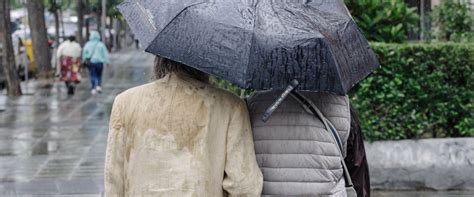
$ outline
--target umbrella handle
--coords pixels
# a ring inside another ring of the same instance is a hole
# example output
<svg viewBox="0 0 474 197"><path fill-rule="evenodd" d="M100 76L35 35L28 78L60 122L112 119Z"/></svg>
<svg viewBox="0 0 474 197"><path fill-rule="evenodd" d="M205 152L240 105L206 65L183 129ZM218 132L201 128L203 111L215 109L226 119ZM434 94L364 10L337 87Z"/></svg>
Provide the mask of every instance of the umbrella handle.
<svg viewBox="0 0 474 197"><path fill-rule="evenodd" d="M262 117L262 121L265 122L270 118L273 113L278 107L292 91L296 90L295 89L299 84L299 82L295 79L290 82L286 89L279 97L264 113Z"/></svg>

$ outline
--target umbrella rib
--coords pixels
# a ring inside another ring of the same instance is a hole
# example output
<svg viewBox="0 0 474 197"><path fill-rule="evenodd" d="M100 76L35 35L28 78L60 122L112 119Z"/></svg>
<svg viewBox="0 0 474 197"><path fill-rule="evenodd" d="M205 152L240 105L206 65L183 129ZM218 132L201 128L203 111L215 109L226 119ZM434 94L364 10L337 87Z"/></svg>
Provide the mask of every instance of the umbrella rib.
<svg viewBox="0 0 474 197"><path fill-rule="evenodd" d="M189 8L194 6L206 3L209 3L207 2L198 2L200 3L196 3L188 6L184 8L177 14L172 18L174 19L171 19L169 23L165 25L163 29L158 33L154 40L158 39L158 38L161 34L162 33L163 33L165 29L167 29L168 25L169 27L171 23L184 12Z"/></svg>
<svg viewBox="0 0 474 197"><path fill-rule="evenodd" d="M154 30L157 30L157 28L153 22L153 18L154 18L152 14L150 13L148 9L144 8L138 1L136 2L135 2L142 12L148 14L149 18L148 16L148 21L151 25Z"/></svg>
<svg viewBox="0 0 474 197"><path fill-rule="evenodd" d="M287 25L285 25L282 19L278 16L274 17L277 18L280 23L288 33L288 29ZM270 6L273 12L276 13L277 13L277 12L274 7L274 4L270 4L272 5Z"/></svg>
<svg viewBox="0 0 474 197"><path fill-rule="evenodd" d="M247 60L248 60L247 65L250 65L251 56L252 54L253 42L256 37L255 30L257 19L257 7L260 1L256 1L255 5L254 6L254 16L252 33L252 37L250 41L250 48ZM245 84L244 85L245 89L248 89L247 84ZM246 83L248 82L248 79L246 79L245 82ZM251 79L252 81L253 79L253 73ZM246 76L247 76L247 74L243 75ZM244 72L247 73L248 71ZM248 86L250 86L249 84ZM248 67L247 68L248 70Z"/></svg>

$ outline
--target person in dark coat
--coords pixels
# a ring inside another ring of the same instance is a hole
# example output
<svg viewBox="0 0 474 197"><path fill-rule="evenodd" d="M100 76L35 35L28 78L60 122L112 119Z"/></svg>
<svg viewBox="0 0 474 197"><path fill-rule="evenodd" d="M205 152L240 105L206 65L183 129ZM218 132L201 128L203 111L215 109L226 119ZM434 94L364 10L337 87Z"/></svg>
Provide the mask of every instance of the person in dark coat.
<svg viewBox="0 0 474 197"><path fill-rule="evenodd" d="M357 193L358 197L370 197L370 181L368 164L364 145L363 136L358 114L355 109L351 105L350 109L351 117L350 133L349 134L347 146L347 155L345 159L346 164L350 173L355 189Z"/></svg>

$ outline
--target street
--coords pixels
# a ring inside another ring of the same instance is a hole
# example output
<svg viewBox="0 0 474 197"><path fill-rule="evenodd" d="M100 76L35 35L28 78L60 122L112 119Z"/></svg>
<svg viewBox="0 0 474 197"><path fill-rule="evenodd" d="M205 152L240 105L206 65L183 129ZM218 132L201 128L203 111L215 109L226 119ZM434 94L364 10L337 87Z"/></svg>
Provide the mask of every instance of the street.
<svg viewBox="0 0 474 197"><path fill-rule="evenodd" d="M33 88L34 83L28 84L28 90L36 90L33 95L29 95L16 98L7 98L2 94L0 98L0 196L31 195L43 195L52 196L56 195L89 194L93 196L100 196L103 189L103 173L109 114L115 96L124 90L150 81L153 62L153 56L136 50L129 49L111 55L112 64L104 72L104 92L99 95L92 96L89 90L90 83L88 79L83 79L74 96L67 96L64 83L56 82L52 88L46 89Z"/></svg>

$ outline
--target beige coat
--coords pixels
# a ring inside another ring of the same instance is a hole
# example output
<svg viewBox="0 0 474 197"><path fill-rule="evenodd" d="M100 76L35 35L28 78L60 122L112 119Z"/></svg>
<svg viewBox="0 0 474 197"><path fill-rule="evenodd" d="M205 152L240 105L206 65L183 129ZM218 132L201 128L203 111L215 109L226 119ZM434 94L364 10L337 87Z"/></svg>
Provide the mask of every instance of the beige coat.
<svg viewBox="0 0 474 197"><path fill-rule="evenodd" d="M111 116L105 167L105 190L107 196L204 196L208 197L231 196L260 196L263 182L262 175L256 162L253 142L248 113L245 103L236 96L185 76L173 73L155 82L131 89L117 96L114 103Z"/></svg>

